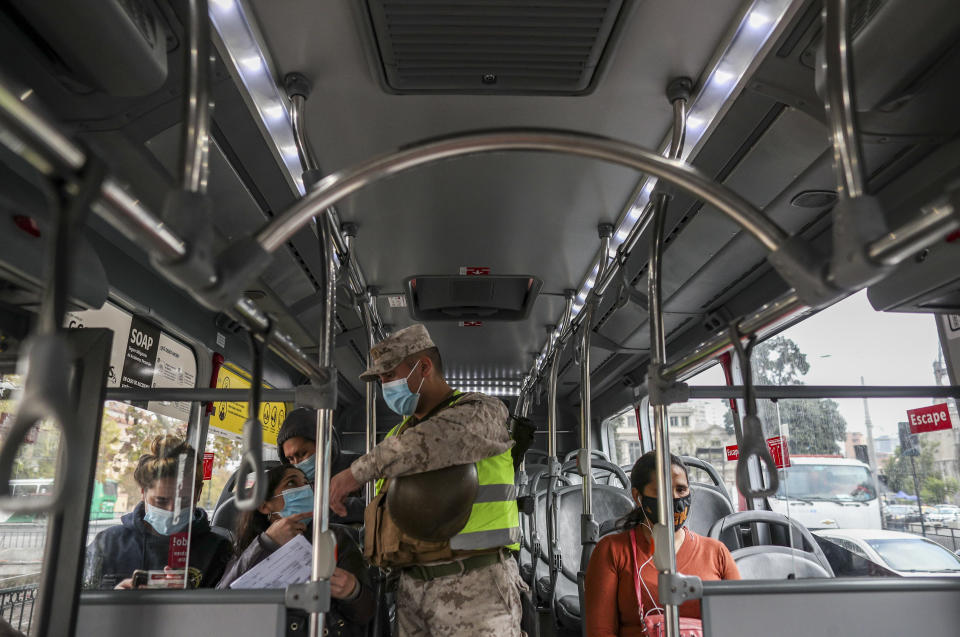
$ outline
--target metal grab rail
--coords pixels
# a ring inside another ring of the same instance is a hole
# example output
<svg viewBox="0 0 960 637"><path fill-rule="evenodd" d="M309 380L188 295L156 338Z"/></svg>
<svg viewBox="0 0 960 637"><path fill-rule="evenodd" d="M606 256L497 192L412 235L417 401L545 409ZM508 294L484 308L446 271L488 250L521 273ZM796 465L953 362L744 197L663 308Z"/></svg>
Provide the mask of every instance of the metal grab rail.
<svg viewBox="0 0 960 637"><path fill-rule="evenodd" d="M851 47L852 41L849 37L849 11L848 0L826 0L823 7L824 39L825 52L823 62L825 77L825 102L827 119L831 132L838 188L848 199L856 199L864 195L866 180L856 118L855 96L852 86L852 64Z"/></svg>
<svg viewBox="0 0 960 637"><path fill-rule="evenodd" d="M252 353L252 365L247 418L243 425L243 445L240 462L237 473L235 504L238 511L253 511L264 502L267 487L263 461L263 442L262 425L259 420L263 374L263 351L251 332L249 336ZM248 475L254 475L253 486L248 486Z"/></svg>
<svg viewBox="0 0 960 637"><path fill-rule="evenodd" d="M0 81L0 124L14 136L3 136L0 140L42 173L49 176L61 176L75 181L77 173L83 170L90 160L86 152L20 101L6 81ZM187 243L167 226L139 200L130 194L115 180L107 177L100 186L99 199L92 207L95 213L128 238L157 256L170 261L181 259L188 254ZM299 372L320 383L328 381L328 372L320 368L297 348L290 337L279 331L271 331L268 345L274 352ZM229 316L259 330L266 329L267 317L251 302L243 297L226 312Z"/></svg>
<svg viewBox="0 0 960 637"><path fill-rule="evenodd" d="M688 164L666 158L632 144L582 133L534 130L520 131L483 132L456 136L445 140L430 142L365 162L356 167L338 171L321 180L312 191L274 219L256 235L256 240L266 252L274 252L314 217L349 195L376 181L422 166L446 159L495 151L532 151L562 153L600 160L633 168L653 175L673 184L713 205L752 235L769 251L776 250L788 236L784 230L747 201Z"/></svg>
<svg viewBox="0 0 960 637"><path fill-rule="evenodd" d="M72 237L85 223L91 202L99 190L105 171L103 163L95 162L86 168L78 193L72 196L64 189L56 193L57 203L55 227L49 247L50 264L47 285L40 310L38 324L24 344L24 352L19 361L20 372L25 374L23 395L11 428L0 450L0 508L12 512L26 512L63 511L69 497L68 485L72 485L80 474L82 460L74 454L81 438L72 404L71 379L73 369L72 352L63 330L74 251ZM13 496L10 481L14 475L16 458L29 432L43 421L53 421L61 433L52 495Z"/></svg>
<svg viewBox="0 0 960 637"><path fill-rule="evenodd" d="M653 405L653 422L656 458L658 521L653 527L654 561L661 582L677 573L673 508L672 466L670 453L669 432L667 426L667 408L665 404ZM663 323L661 282L664 227L669 197L664 193L655 193L653 228L650 238L650 256L648 268L648 319L651 348L650 368L657 374L666 357L666 347L665 328ZM678 158L682 153L686 127L686 110L689 89L672 99L674 117L669 155ZM679 637L679 606L666 597L661 588L659 597L663 607L663 614L667 637Z"/></svg>

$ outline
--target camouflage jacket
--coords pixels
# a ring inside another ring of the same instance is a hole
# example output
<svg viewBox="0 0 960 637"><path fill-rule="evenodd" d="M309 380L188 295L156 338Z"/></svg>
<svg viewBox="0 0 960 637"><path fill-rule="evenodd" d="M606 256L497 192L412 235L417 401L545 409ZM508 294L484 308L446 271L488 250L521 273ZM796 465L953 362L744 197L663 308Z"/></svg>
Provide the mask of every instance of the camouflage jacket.
<svg viewBox="0 0 960 637"><path fill-rule="evenodd" d="M433 470L455 465L473 463L505 452L514 445L507 427L508 410L500 400L480 393L465 393L457 403L441 410L426 420L410 425L398 435L387 438L374 447L372 451L351 463L351 471L355 479L361 483L381 478L390 478Z"/></svg>

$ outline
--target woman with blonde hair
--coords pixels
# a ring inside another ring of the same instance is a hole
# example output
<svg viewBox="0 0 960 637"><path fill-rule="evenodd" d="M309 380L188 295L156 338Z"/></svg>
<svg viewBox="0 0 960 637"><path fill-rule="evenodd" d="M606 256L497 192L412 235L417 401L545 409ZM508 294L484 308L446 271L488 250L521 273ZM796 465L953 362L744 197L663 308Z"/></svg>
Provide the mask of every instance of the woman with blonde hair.
<svg viewBox="0 0 960 637"><path fill-rule="evenodd" d="M141 456L133 475L141 490L142 498L133 511L121 517L121 524L101 531L87 549L85 588L99 588L134 589L133 574L137 570L175 573L183 570L182 556L188 552L187 585L192 588L214 587L221 577L232 552L230 540L212 531L205 511L197 506L190 511L190 503L198 501L202 486L202 461L193 448L180 438L168 435L155 437L151 442L149 452ZM185 545L189 530L190 546Z"/></svg>

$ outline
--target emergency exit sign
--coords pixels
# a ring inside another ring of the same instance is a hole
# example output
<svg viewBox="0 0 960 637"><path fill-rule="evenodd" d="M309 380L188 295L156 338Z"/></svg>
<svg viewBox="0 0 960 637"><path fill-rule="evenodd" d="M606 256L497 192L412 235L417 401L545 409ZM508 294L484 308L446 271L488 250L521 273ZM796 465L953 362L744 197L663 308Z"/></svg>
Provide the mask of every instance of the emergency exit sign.
<svg viewBox="0 0 960 637"><path fill-rule="evenodd" d="M916 434L948 429L952 429L952 424L947 403L941 403L934 405L915 409L907 411L909 425L911 434Z"/></svg>

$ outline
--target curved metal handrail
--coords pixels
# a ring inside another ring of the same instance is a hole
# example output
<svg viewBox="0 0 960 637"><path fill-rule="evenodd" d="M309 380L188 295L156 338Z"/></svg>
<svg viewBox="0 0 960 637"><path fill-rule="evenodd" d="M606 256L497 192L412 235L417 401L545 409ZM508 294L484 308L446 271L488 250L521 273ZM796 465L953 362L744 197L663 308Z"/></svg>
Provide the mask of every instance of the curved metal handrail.
<svg viewBox="0 0 960 637"><path fill-rule="evenodd" d="M782 228L743 198L686 163L669 159L635 145L588 134L564 131L521 130L470 133L441 140L423 143L331 174L319 182L312 191L278 216L256 235L257 242L268 252L275 251L316 216L349 195L378 180L445 159L496 151L526 151L562 153L601 160L637 169L674 184L717 208L753 236L769 251L775 251L789 236Z"/></svg>

